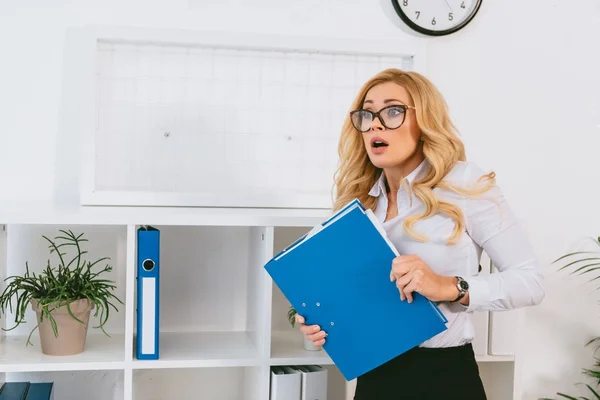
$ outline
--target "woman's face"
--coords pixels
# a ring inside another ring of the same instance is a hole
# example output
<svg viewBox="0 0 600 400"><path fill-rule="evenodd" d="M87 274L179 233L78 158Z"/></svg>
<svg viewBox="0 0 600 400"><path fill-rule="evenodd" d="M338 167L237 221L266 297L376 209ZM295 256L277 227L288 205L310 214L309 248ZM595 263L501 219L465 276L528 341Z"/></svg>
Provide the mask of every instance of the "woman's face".
<svg viewBox="0 0 600 400"><path fill-rule="evenodd" d="M370 116L367 112L353 116L355 124L360 124L362 130L368 130L362 133L366 150L371 161L378 168L388 168L401 167L414 156L420 141L421 133L416 121L414 109L401 106L413 106L408 92L401 86L392 82L387 82L373 87L368 91L363 104L363 109L376 113L380 111L379 118Z"/></svg>

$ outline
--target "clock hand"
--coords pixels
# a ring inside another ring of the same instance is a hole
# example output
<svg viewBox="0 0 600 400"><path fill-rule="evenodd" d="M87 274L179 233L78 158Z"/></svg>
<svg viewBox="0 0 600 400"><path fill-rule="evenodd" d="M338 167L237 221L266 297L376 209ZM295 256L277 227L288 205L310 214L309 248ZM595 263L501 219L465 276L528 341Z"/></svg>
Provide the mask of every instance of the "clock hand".
<svg viewBox="0 0 600 400"><path fill-rule="evenodd" d="M453 12L451 7L448 2L448 0L445 0L445 1L449 8L451 12Z"/></svg>

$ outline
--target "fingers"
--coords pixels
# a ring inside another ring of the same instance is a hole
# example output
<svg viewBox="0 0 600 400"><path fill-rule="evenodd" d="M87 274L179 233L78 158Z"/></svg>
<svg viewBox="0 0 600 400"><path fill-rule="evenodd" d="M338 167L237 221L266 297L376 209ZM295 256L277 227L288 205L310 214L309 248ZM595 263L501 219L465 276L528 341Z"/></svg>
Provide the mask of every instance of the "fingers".
<svg viewBox="0 0 600 400"><path fill-rule="evenodd" d="M390 273L390 281L392 282L396 280L409 272L414 269L416 269L421 262L417 256L400 256L393 259L392 267Z"/></svg>
<svg viewBox="0 0 600 400"><path fill-rule="evenodd" d="M408 273L396 280L396 285L400 293L401 300L404 301L405 297L404 292L404 288L410 283L413 278L413 277L412 273Z"/></svg>
<svg viewBox="0 0 600 400"><path fill-rule="evenodd" d="M328 334L324 331L320 330L319 331L313 334L307 334L306 337L307 339L317 346L319 346L320 345L315 343L324 343L326 335Z"/></svg>
<svg viewBox="0 0 600 400"><path fill-rule="evenodd" d="M405 294L408 301L408 303L412 303L413 299L412 292L418 291L417 290L417 285L414 280L408 284L404 290L404 294Z"/></svg>
<svg viewBox="0 0 600 400"><path fill-rule="evenodd" d="M305 319L301 316L297 314L295 318L297 323L300 324L300 331L306 335L310 335L318 333L320 331L320 327L317 325L305 325Z"/></svg>
<svg viewBox="0 0 600 400"><path fill-rule="evenodd" d="M297 313L295 316L296 323L300 324L300 331L304 334L307 339L312 342L315 347L322 346L325 342L325 338L328 334L326 332L321 330L320 326L316 325L305 325L305 319Z"/></svg>
<svg viewBox="0 0 600 400"><path fill-rule="evenodd" d="M424 274L421 270L415 270L403 276L396 281L396 285L400 293L402 302L406 298L410 304L413 300L412 293L419 291Z"/></svg>
<svg viewBox="0 0 600 400"><path fill-rule="evenodd" d="M403 291L408 300L409 303L412 303L413 299L412 293L415 292L419 292L421 288L421 284L423 277L423 272L421 271L415 271L413 274L413 278L404 289Z"/></svg>

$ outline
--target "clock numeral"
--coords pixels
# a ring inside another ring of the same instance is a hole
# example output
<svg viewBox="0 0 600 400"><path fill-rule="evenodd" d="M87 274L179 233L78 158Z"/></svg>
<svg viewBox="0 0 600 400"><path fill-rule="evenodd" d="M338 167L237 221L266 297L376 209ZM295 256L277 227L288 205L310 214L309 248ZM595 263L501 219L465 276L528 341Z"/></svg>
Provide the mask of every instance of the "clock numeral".
<svg viewBox="0 0 600 400"><path fill-rule="evenodd" d="M435 17L434 17L431 22L432 25L436 25L437 22L436 21Z"/></svg>
<svg viewBox="0 0 600 400"><path fill-rule="evenodd" d="M453 13L449 13L448 18L451 22L454 18Z"/></svg>
<svg viewBox="0 0 600 400"><path fill-rule="evenodd" d="M462 2L460 7L464 9L465 8L466 8L465 2L464 1Z"/></svg>
<svg viewBox="0 0 600 400"><path fill-rule="evenodd" d="M420 11L415 11L416 17L418 19L420 15Z"/></svg>
<svg viewBox="0 0 600 400"><path fill-rule="evenodd" d="M403 4L404 6L408 6L408 0L403 0Z"/></svg>

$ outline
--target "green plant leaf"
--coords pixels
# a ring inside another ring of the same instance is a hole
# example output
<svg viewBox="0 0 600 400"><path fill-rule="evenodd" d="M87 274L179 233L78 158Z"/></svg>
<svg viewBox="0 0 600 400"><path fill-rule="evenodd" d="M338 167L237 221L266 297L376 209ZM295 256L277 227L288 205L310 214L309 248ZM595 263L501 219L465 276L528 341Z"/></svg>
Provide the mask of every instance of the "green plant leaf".
<svg viewBox="0 0 600 400"><path fill-rule="evenodd" d="M588 384L586 384L586 387L594 394L595 398L596 399L600 399L600 395Z"/></svg>
<svg viewBox="0 0 600 400"><path fill-rule="evenodd" d="M554 260L553 263L557 263L561 262L564 264L558 269L561 271L570 268L574 269L569 273L572 275L574 274L581 275L600 272L600 251L576 251L574 252L570 252ZM600 237L598 238L593 238L592 241L595 245L600 247ZM588 279L588 283L596 280L600 278L600 274ZM600 289L600 286L596 288L596 290Z"/></svg>
<svg viewBox="0 0 600 400"><path fill-rule="evenodd" d="M290 306L288 310L288 315L287 313L288 321L292 327L295 327L295 316L297 313L293 306Z"/></svg>
<svg viewBox="0 0 600 400"><path fill-rule="evenodd" d="M560 393L557 393L557 395L571 400L579 400L575 397L571 396L558 392Z"/></svg>

